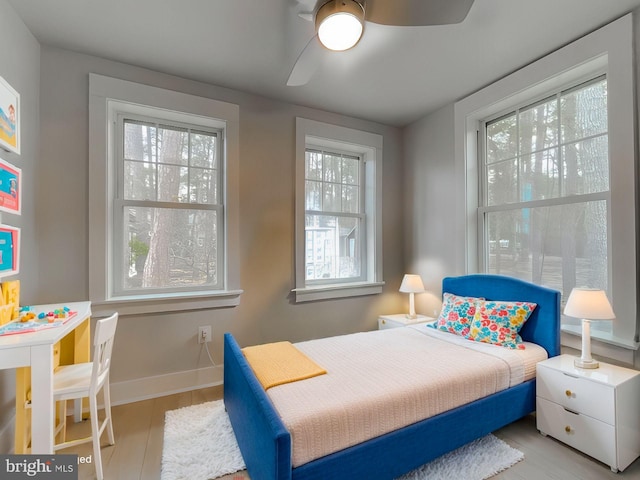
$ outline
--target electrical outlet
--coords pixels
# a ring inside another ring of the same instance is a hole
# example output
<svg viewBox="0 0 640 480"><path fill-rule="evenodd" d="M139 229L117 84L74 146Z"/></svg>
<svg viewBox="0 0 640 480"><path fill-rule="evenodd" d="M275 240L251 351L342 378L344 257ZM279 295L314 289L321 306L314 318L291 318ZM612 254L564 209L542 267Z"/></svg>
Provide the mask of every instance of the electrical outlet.
<svg viewBox="0 0 640 480"><path fill-rule="evenodd" d="M200 326L198 329L198 343L212 342L211 341L211 326Z"/></svg>

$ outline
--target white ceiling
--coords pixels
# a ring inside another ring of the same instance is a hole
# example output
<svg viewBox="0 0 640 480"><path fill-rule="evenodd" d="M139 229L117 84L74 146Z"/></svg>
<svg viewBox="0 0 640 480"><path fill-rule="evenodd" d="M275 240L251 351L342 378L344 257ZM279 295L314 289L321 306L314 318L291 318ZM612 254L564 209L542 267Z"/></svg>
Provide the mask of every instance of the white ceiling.
<svg viewBox="0 0 640 480"><path fill-rule="evenodd" d="M325 52L316 73L306 86L286 87L286 81L297 56L314 34L313 25L297 16L298 12L307 10L314 0L8 0L30 30L41 43L132 64L183 77L391 125L405 125L446 104L459 99L569 42L640 6L639 0L476 0L465 20L457 25L422 27L391 27L367 23L363 38L354 49L342 53Z"/></svg>

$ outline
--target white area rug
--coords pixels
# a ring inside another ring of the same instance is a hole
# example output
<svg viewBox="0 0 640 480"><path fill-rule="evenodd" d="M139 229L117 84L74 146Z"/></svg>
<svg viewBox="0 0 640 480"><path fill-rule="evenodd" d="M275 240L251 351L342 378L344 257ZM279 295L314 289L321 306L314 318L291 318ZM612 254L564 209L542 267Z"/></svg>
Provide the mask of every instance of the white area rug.
<svg viewBox="0 0 640 480"><path fill-rule="evenodd" d="M219 400L166 412L161 480L209 480L246 469L238 447L222 400ZM403 476L399 480L484 480L510 467L524 458L524 454L492 435L487 435L439 458Z"/></svg>

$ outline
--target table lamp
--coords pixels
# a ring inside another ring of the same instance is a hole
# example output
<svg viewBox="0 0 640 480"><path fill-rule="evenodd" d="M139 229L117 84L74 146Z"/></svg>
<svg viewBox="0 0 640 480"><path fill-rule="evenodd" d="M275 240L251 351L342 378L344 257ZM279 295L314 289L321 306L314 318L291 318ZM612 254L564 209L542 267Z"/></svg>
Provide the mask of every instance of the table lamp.
<svg viewBox="0 0 640 480"><path fill-rule="evenodd" d="M415 293L423 293L425 290L423 282L420 275L414 274L405 274L402 281L399 291L403 293L410 293L410 305L409 314L405 315L410 319L416 319L417 315L415 311L414 296Z"/></svg>
<svg viewBox="0 0 640 480"><path fill-rule="evenodd" d="M574 288L571 292L564 308L564 314L571 317L580 318L582 322L582 350L581 357L574 360L574 364L577 368L590 369L598 368L599 364L591 356L590 324L592 320L613 320L615 315L604 290L585 288Z"/></svg>

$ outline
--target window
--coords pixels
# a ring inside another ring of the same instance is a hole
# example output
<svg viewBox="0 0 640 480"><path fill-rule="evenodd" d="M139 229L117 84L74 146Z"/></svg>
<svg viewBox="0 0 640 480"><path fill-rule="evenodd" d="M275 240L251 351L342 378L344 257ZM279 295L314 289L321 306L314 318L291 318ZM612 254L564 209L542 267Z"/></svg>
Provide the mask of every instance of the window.
<svg viewBox="0 0 640 480"><path fill-rule="evenodd" d="M625 362L633 362L633 350L639 348L636 326L637 312L635 136L636 132L634 116L633 19L629 14L501 79L455 104L455 157L460 191L465 193L456 214L465 219L465 236L457 241L461 252L459 269L466 272L487 271L526 278L561 290L566 298L572 285L606 288L616 314L616 320L605 325L593 325L593 352ZM580 349L580 320L564 317L562 321L562 344Z"/></svg>
<svg viewBox="0 0 640 480"><path fill-rule="evenodd" d="M117 309L122 314L231 306L239 304L238 221L238 107L232 104L90 74L90 298L96 311Z"/></svg>
<svg viewBox="0 0 640 480"><path fill-rule="evenodd" d="M117 192L114 202L114 246L113 265L115 294L123 295L144 292L167 292L197 289L221 290L224 277L224 212L222 200L221 177L222 129L207 129L202 125L189 125L125 113L117 115L115 138L118 163L116 171Z"/></svg>
<svg viewBox="0 0 640 480"><path fill-rule="evenodd" d="M610 206L608 140L607 77L598 78L558 92L533 104L516 109L484 123L484 159L481 170L483 202L478 209L478 220L481 227L482 270L492 273L509 275L560 290L566 298L573 287L586 285L608 290L609 210Z"/></svg>
<svg viewBox="0 0 640 480"><path fill-rule="evenodd" d="M364 189L363 161L361 157L341 152L325 151L317 147L307 147L306 152L305 183L305 233L306 281L307 285L327 283L357 281L366 280L366 265L361 260L366 257L366 245L363 241L366 228L366 219L362 193Z"/></svg>
<svg viewBox="0 0 640 480"><path fill-rule="evenodd" d="M381 184L382 138L378 135L299 118L296 124L296 286L294 290L297 302L380 293L382 289L381 234L381 207L379 195Z"/></svg>

